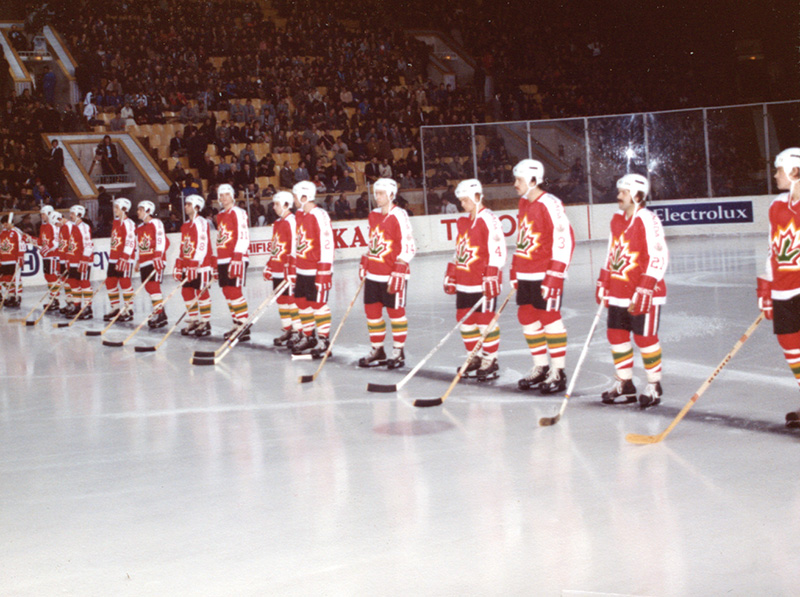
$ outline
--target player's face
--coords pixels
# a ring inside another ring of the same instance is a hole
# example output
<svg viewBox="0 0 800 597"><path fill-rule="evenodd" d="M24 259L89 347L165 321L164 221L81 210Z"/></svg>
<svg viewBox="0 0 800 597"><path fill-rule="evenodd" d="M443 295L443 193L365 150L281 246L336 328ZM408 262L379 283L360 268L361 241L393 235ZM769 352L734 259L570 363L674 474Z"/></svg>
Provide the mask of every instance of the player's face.
<svg viewBox="0 0 800 597"><path fill-rule="evenodd" d="M233 196L229 193L224 193L219 195L220 204L222 205L223 209L229 209L233 206L234 202Z"/></svg>
<svg viewBox="0 0 800 597"><path fill-rule="evenodd" d="M529 189L529 183L523 179L519 177L515 177L514 186L515 189L520 196L525 196Z"/></svg>
<svg viewBox="0 0 800 597"><path fill-rule="evenodd" d="M144 220L147 214L146 213L143 207L138 207L137 210L137 215L139 219L140 220Z"/></svg>
<svg viewBox="0 0 800 597"><path fill-rule="evenodd" d="M782 166L778 168L777 167L774 177L779 190L789 190L791 187L791 180L787 174Z"/></svg>
<svg viewBox="0 0 800 597"><path fill-rule="evenodd" d="M184 207L185 209L186 216L190 218L194 216L195 214L195 210L193 204L189 202L186 202Z"/></svg>
<svg viewBox="0 0 800 597"><path fill-rule="evenodd" d="M375 192L375 200L377 205L382 208L389 204L390 200L388 192L384 189L380 189Z"/></svg>
<svg viewBox="0 0 800 597"><path fill-rule="evenodd" d="M70 212L70 219L73 223L77 223L79 221L79 217L76 213L72 212Z"/></svg>
<svg viewBox="0 0 800 597"><path fill-rule="evenodd" d="M628 189L620 189L617 198L618 204L621 209L627 213L629 213L635 206L632 195Z"/></svg>
<svg viewBox="0 0 800 597"><path fill-rule="evenodd" d="M477 206L477 204L474 199L466 195L458 197L458 198L464 211L470 214L473 214Z"/></svg>
<svg viewBox="0 0 800 597"><path fill-rule="evenodd" d="M119 206L115 205L113 207L113 212L115 217L118 218L122 218L124 214L123 215L123 211Z"/></svg>

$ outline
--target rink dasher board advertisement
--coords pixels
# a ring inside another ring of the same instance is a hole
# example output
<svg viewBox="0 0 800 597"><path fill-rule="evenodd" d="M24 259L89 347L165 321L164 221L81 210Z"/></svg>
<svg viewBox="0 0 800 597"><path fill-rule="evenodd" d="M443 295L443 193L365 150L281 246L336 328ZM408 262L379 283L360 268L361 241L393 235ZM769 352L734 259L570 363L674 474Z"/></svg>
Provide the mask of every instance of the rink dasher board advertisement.
<svg viewBox="0 0 800 597"><path fill-rule="evenodd" d="M741 197L734 200L690 200L653 203L652 209L672 223L664 222L667 236L691 234L739 233L767 232L767 214L771 196ZM464 213L411 217L411 221L418 254L453 251L455 243L456 222ZM617 209L616 204L565 206L577 241L607 239L609 222ZM336 260L359 259L366 249L368 241L368 220L332 222ZM251 228L249 269L260 272L267 260L268 243L272 235L272 226ZM28 247L21 275L26 286L45 285L42 269L42 259L36 247ZM104 281L108 263L110 242L108 238L94 240L94 257L91 281ZM508 246L513 245L517 233L516 210L500 210L495 212L501 222ZM167 234L169 243L165 276L170 275L180 247L180 233ZM216 233L212 229L212 244ZM724 216L716 219L714 213Z"/></svg>

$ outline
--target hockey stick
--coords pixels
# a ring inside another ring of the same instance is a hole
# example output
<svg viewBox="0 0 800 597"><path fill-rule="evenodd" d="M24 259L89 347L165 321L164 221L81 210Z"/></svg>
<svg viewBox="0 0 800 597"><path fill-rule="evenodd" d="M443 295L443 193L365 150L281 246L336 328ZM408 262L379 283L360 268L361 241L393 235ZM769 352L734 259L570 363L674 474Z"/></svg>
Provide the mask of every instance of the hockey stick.
<svg viewBox="0 0 800 597"><path fill-rule="evenodd" d="M556 424L561 418L565 411L567 404L575 385L578 374L588 351L589 345L599 321L603 310L605 306L602 300L590 328L589 332L570 382L561 405L559 412L554 417L541 417L539 420L539 426L550 426Z"/></svg>
<svg viewBox="0 0 800 597"><path fill-rule="evenodd" d="M35 326L42 320L45 315L49 310L53 304L53 300L57 300L58 293L64 285L66 280L65 273L59 280L58 286L56 288L56 295L44 308L42 312L36 320L32 321L25 321L26 326Z"/></svg>
<svg viewBox="0 0 800 597"><path fill-rule="evenodd" d="M5 306L6 301L11 294L12 284L15 289L17 285L16 281L18 276L20 272L20 268L18 264L15 264L15 269L14 273L10 282L4 283L5 292L2 295L0 303L0 312ZM19 320L15 320L9 319L7 323L15 322L19 322Z"/></svg>
<svg viewBox="0 0 800 597"><path fill-rule="evenodd" d="M210 287L214 281L213 278L199 291L197 297L181 315L172 327L167 332L163 338L154 346L134 346L134 352L155 352L169 337L176 329L190 309L194 308L199 302L200 298ZM182 286L185 282L184 280L181 284Z"/></svg>
<svg viewBox="0 0 800 597"><path fill-rule="evenodd" d="M127 306L123 303L123 307L119 309L118 313L111 319L106 327L102 331L88 330L85 333L86 336L103 336L126 310ZM140 285L134 292L130 300L132 302L134 298L145 286L156 273L155 268L150 274Z"/></svg>
<svg viewBox="0 0 800 597"><path fill-rule="evenodd" d="M54 323L52 327L58 328L71 327L79 318L83 313L87 307L91 305L95 297L100 290L106 286L104 284L100 283L97 287L92 293L89 299L86 303L69 322L65 323Z"/></svg>
<svg viewBox="0 0 800 597"><path fill-rule="evenodd" d="M122 341L115 341L103 340L102 345L114 347L122 347L138 333L152 318L155 314L155 311L153 311ZM186 282L184 279L176 288L171 291L161 305L162 311L165 307L167 302L174 296L177 291L181 289Z"/></svg>
<svg viewBox="0 0 800 597"><path fill-rule="evenodd" d="M626 441L636 444L651 444L661 442L685 416L689 410L706 390L721 371L738 351L744 343L747 340L764 318L763 312L761 312L754 322L744 333L736 343L729 353L724 357L717 367L691 398L666 429L658 435L646 435L629 433L625 437Z"/></svg>
<svg viewBox="0 0 800 597"><path fill-rule="evenodd" d="M365 284L366 277L361 279L357 290L336 330L326 351L323 356L322 360L316 371L311 375L300 376L298 380L301 383L313 382L326 362L331 353L333 346L349 315L361 291Z"/></svg>
<svg viewBox="0 0 800 597"><path fill-rule="evenodd" d="M266 300L262 302L250 316L217 350L212 353L195 351L190 364L204 366L218 364L238 343L241 336L248 328L254 325L267 308L278 299L289 286L289 282L286 278Z"/></svg>
<svg viewBox="0 0 800 597"><path fill-rule="evenodd" d="M482 297L472 307L442 339L399 383L391 385L377 384L368 383L366 391L387 393L399 391L424 365L444 344L451 335L464 324L464 323L484 302L484 297Z"/></svg>
<svg viewBox="0 0 800 597"><path fill-rule="evenodd" d="M441 405L447 398L452 391L463 376L472 359L476 356L478 352L481 348L486 338L493 330L497 323L502 312L516 291L513 287L497 311L484 332L478 340L475 346L468 355L466 360L458 371L455 377L446 391L440 398L428 399L417 399L412 403L416 407L429 407Z"/></svg>
<svg viewBox="0 0 800 597"><path fill-rule="evenodd" d="M29 312L25 316L24 318L12 318L7 321L11 322L20 323L24 323L29 326L35 325L38 320L34 321L29 321L29 319L45 298L51 294L51 290L52 289L48 288L44 295L39 299L36 302ZM58 284L59 290L62 283L63 275L56 280L56 283Z"/></svg>

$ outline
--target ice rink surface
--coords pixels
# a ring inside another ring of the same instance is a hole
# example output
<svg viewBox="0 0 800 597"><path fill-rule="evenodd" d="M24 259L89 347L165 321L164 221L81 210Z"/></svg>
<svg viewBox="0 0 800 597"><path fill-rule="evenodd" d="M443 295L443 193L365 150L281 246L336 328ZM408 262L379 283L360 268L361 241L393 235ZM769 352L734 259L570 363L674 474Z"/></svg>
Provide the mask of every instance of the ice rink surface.
<svg viewBox="0 0 800 597"><path fill-rule="evenodd" d="M800 432L784 429L784 413L800 407L800 395L767 322L761 326L664 442L642 447L625 442L627 432L655 434L665 429L757 316L755 280L767 257L765 236L671 238L667 304L662 313L665 402L651 410L599 404L614 374L602 319L563 419L553 427L538 427L538 418L556 413L563 399L516 391L516 382L531 366L513 303L501 316L500 378L488 385L460 382L441 408L413 408L413 399L441 397L466 355L457 333L397 395L366 392L367 382L394 384L455 324L454 300L440 290L446 255L419 256L411 266L407 367L399 372L357 369L355 362L369 350L366 323L360 301L343 327L332 356L313 383L299 385L297 376L312 374L320 362L296 361L270 345L280 326L275 308L258 321L251 346L238 346L216 368L190 365L192 350L214 350L231 324L220 291L214 290L212 339L191 340L174 333L157 353L134 353L133 345L155 344L164 333L144 330L124 348L108 347L83 332L101 328L106 293L101 292L95 320L56 330L50 317L34 328L5 322L28 311L42 291L28 290L21 310L0 312L0 480L0 594L17 596L268 595L797 595L800 590ZM594 282L607 246L599 241L578 245L566 285L563 313L569 336L567 374L571 376L595 313ZM336 264L331 304L335 331L357 287L356 262ZM252 309L268 295L259 272L250 271L247 292ZM125 323L111 328L105 338L121 341L134 327ZM144 293L136 297L137 323L149 309ZM633 380L643 389L644 376L637 350ZM175 299L166 307L172 324L183 306Z"/></svg>

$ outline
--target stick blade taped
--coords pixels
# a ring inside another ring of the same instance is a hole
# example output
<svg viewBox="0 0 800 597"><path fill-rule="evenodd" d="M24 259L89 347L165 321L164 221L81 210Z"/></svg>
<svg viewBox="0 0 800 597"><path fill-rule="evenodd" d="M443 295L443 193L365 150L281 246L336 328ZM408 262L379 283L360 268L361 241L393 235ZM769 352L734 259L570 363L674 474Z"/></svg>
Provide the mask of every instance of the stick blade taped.
<svg viewBox="0 0 800 597"><path fill-rule="evenodd" d="M438 406L444 403L441 398L435 398L433 399L416 399L413 403L414 406L423 408L430 407Z"/></svg>
<svg viewBox="0 0 800 597"><path fill-rule="evenodd" d="M367 391L371 392L386 393L392 393L397 391L398 389L396 384L387 385L385 384L378 384L368 383L367 387Z"/></svg>

